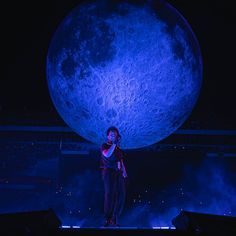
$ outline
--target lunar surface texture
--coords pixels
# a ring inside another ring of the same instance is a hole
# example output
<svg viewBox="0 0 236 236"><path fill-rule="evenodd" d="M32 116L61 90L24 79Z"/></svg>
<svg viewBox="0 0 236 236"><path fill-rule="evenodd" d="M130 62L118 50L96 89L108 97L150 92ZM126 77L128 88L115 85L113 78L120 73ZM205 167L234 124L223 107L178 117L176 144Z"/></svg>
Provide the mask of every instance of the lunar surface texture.
<svg viewBox="0 0 236 236"><path fill-rule="evenodd" d="M89 142L100 145L106 140L106 131L108 127L115 126L119 129L121 136L121 149L133 149L140 148L154 144L167 137L175 131L184 123L191 113L198 99L202 82L202 59L199 44L196 37L187 21L175 8L165 1L110 1L91 1L82 3L72 10L62 21L56 30L49 46L47 57L47 79L50 96L59 114L65 122L75 132Z"/></svg>

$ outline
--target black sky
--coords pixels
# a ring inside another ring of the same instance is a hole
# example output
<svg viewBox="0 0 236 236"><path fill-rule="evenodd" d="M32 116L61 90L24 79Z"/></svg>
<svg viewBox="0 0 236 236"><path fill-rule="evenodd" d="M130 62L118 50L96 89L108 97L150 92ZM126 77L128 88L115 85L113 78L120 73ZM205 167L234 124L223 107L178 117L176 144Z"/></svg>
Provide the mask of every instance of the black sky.
<svg viewBox="0 0 236 236"><path fill-rule="evenodd" d="M46 57L48 48L52 37L58 25L68 13L82 1L74 1L59 0L41 1L37 0L35 1L9 1L1 6L1 36L2 46L1 55L2 63L0 91L0 122L3 124L13 124L22 123L27 124L30 119L41 124L46 124L65 125L54 108L49 95L46 79ZM191 115L181 128L236 129L236 121L235 62L234 56L235 50L235 25L233 20L234 10L232 1L190 0L170 0L169 2L185 17L190 24L199 41L202 52L203 60L203 84L199 99Z"/></svg>

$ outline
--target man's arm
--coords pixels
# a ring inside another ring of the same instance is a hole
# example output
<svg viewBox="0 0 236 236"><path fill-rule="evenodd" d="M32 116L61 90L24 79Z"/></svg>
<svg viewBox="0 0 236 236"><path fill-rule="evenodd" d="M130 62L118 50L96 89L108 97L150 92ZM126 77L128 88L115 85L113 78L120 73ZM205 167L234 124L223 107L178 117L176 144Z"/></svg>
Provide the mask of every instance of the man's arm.
<svg viewBox="0 0 236 236"><path fill-rule="evenodd" d="M116 146L116 145L114 142L109 149L106 149L102 151L102 154L106 157L110 157L112 154Z"/></svg>
<svg viewBox="0 0 236 236"><path fill-rule="evenodd" d="M122 174L124 178L128 177L125 166L122 159L121 160L121 164Z"/></svg>

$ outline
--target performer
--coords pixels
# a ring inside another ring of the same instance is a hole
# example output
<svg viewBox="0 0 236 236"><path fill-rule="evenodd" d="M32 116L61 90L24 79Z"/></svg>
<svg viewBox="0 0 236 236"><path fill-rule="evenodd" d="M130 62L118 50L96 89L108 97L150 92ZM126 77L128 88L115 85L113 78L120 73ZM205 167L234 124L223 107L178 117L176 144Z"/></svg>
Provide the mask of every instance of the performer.
<svg viewBox="0 0 236 236"><path fill-rule="evenodd" d="M104 227L111 226L119 226L118 222L118 218L121 214L124 207L126 195L125 179L128 177L124 163L124 159L125 153L120 147L120 143L121 137L117 128L113 126L107 129L107 142L102 144L101 149L101 153L100 166L102 175L102 179L104 184L104 208L105 220Z"/></svg>

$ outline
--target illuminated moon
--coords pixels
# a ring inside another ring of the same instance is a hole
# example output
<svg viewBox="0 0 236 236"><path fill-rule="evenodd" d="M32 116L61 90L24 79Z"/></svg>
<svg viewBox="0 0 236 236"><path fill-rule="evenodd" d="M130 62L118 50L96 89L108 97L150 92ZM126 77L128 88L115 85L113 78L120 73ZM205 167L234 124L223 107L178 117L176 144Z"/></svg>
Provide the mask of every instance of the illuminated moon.
<svg viewBox="0 0 236 236"><path fill-rule="evenodd" d="M47 56L47 78L49 90L52 100L58 112L63 119L75 132L88 141L100 145L106 138L106 131L109 126L116 126L120 131L122 138L121 147L125 149L141 148L156 143L170 135L180 127L191 113L197 101L202 83L202 60L198 42L188 23L174 7L162 1L148 1L137 4L127 1L93 1L95 2L84 3L75 8L60 24L52 39Z"/></svg>

